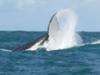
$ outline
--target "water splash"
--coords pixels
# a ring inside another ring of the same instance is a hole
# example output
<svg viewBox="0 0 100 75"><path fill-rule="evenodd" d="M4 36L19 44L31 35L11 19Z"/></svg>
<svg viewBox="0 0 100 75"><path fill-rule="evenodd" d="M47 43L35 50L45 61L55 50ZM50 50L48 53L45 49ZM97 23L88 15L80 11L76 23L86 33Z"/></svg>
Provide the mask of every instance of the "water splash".
<svg viewBox="0 0 100 75"><path fill-rule="evenodd" d="M54 50L68 48L75 47L73 46L78 46L82 41L82 40L78 34L76 33L76 29L78 17L77 16L72 10L68 10L64 9L65 10L61 10L55 14L50 22L49 29L49 37L47 42L45 42L44 47L46 47L48 51L49 50Z"/></svg>
<svg viewBox="0 0 100 75"><path fill-rule="evenodd" d="M100 44L100 40L98 40L91 43L92 44Z"/></svg>

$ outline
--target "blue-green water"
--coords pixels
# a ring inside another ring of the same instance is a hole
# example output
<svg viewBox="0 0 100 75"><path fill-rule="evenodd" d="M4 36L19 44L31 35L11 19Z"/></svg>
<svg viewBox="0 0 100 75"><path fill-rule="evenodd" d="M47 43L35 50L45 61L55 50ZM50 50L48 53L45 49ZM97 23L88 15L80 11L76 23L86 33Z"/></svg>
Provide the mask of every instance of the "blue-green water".
<svg viewBox="0 0 100 75"><path fill-rule="evenodd" d="M98 44L92 45L92 44L81 46L80 47L67 49L54 51L50 51L48 52L43 49L35 51L23 51L17 50L19 51L13 51L17 46L23 45L34 40L45 33L46 32L26 32L22 31L18 32L2 32L4 31L0 32L0 75L100 75L100 44ZM92 42L100 39L100 33L98 32L81 32L79 33L83 39L83 42L86 43L90 43ZM9 50L13 50L11 51L13 52L6 51Z"/></svg>

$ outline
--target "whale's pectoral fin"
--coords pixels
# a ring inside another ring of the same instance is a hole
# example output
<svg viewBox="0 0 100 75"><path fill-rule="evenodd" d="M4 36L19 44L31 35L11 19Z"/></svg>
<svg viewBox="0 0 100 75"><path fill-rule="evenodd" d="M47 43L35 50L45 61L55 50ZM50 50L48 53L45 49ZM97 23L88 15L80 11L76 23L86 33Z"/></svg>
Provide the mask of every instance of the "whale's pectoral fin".
<svg viewBox="0 0 100 75"><path fill-rule="evenodd" d="M58 32L59 28L59 24L57 19L56 14L54 14L51 19L48 26L48 33L49 37L52 37Z"/></svg>

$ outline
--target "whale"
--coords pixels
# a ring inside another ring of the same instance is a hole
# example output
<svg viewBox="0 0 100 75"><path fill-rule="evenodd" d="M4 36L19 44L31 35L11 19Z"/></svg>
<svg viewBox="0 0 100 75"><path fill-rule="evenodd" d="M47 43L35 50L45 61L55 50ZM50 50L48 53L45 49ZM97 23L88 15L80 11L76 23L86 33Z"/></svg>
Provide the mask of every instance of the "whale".
<svg viewBox="0 0 100 75"><path fill-rule="evenodd" d="M48 24L48 31L44 34L35 40L22 46L16 48L16 49L21 50L29 50L34 51L40 48L46 48L47 51L48 49L48 51L61 49L74 47L80 45L78 44L82 43L82 40L78 33L77 34L76 29L78 18L78 17L75 12L71 11L73 10L65 9L63 9L59 11L55 13L54 13L50 20Z"/></svg>

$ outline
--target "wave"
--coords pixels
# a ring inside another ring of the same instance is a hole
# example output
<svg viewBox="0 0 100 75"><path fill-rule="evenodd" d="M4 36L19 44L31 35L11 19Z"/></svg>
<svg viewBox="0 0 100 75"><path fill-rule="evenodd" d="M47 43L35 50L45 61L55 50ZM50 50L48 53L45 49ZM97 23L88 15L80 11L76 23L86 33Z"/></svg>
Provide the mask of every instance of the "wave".
<svg viewBox="0 0 100 75"><path fill-rule="evenodd" d="M100 44L100 40L98 40L93 42L87 43L83 43L78 45L77 47L81 47L89 45L89 46L93 45L91 46Z"/></svg>
<svg viewBox="0 0 100 75"><path fill-rule="evenodd" d="M12 50L6 49L0 49L0 51L8 52L12 52Z"/></svg>
<svg viewBox="0 0 100 75"><path fill-rule="evenodd" d="M100 40L98 40L91 43L92 44L100 44Z"/></svg>

